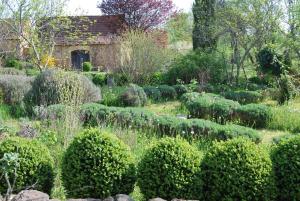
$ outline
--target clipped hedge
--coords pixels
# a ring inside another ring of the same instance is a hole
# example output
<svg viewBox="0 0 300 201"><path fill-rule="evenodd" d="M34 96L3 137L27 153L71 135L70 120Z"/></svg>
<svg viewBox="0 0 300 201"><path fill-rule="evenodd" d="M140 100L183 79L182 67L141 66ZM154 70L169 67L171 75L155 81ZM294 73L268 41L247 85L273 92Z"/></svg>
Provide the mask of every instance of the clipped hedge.
<svg viewBox="0 0 300 201"><path fill-rule="evenodd" d="M300 196L300 137L293 137L288 139L282 140L275 148L272 153L272 157L273 163L276 179L276 183L278 191L278 199L276 199L280 201L293 200L299 200Z"/></svg>
<svg viewBox="0 0 300 201"><path fill-rule="evenodd" d="M161 97L163 101L167 101L174 100L177 98L177 94L175 88L171 86L165 85L161 85L159 86L158 87L158 88L161 93Z"/></svg>
<svg viewBox="0 0 300 201"><path fill-rule="evenodd" d="M167 200L171 200L174 198L181 198L199 200L201 193L200 189L201 185L200 171L201 153L195 148L182 139L176 138L163 138L151 146L146 152L142 158L138 166L138 185L146 199L149 199L159 197Z"/></svg>
<svg viewBox="0 0 300 201"><path fill-rule="evenodd" d="M160 90L159 91L158 87L152 86L147 86L143 88L148 98L156 102L161 101L161 97L162 97Z"/></svg>
<svg viewBox="0 0 300 201"><path fill-rule="evenodd" d="M200 94L192 93L195 94L189 97L189 95L185 96L185 99L191 98L190 100L186 100L184 103L186 107L189 111L192 118L197 118L212 119L220 123L225 123L228 121L232 121L234 117L234 113L239 106L240 106L239 103L234 101L225 99L218 95L207 93Z"/></svg>
<svg viewBox="0 0 300 201"><path fill-rule="evenodd" d="M183 105L188 109L191 118L196 118L209 119L217 122L223 124L227 122L238 122L238 124L252 127L257 128L266 128L268 123L272 117L271 109L267 106L259 104L250 104L241 106L238 102L226 99L218 95L214 94L206 93L201 93L203 94L192 92L194 93L188 93L184 95L181 100Z"/></svg>
<svg viewBox="0 0 300 201"><path fill-rule="evenodd" d="M180 135L183 137L188 139L193 138L199 138L204 137L212 139L225 140L240 136L246 137L257 143L261 142L261 137L259 133L252 129L235 125L221 125L211 121L199 119L180 119L176 117L168 116L159 116L151 112L138 108L127 108L109 107L97 104L84 104L81 109L81 116L82 120L86 126L97 126L102 124L107 125L114 125L126 128L130 128L140 130L144 132L148 130L162 136L175 136Z"/></svg>
<svg viewBox="0 0 300 201"><path fill-rule="evenodd" d="M231 91L229 91L224 93L224 97L227 99L233 100L239 102L241 104L246 105L244 104L258 103L262 101L263 99L263 94L256 91L235 91L237 92Z"/></svg>
<svg viewBox="0 0 300 201"><path fill-rule="evenodd" d="M238 138L226 142L222 142L215 144L203 159L201 166L201 171L203 183L204 200L216 201L223 200L249 200L266 201L273 200L275 195L275 190L274 175L272 169L272 162L267 151L264 150L248 140Z"/></svg>
<svg viewBox="0 0 300 201"><path fill-rule="evenodd" d="M143 89L137 85L133 84L130 84L128 88L119 96L119 100L122 106L130 107L136 107L145 106L147 102L147 96Z"/></svg>
<svg viewBox="0 0 300 201"><path fill-rule="evenodd" d="M18 138L8 138L1 142L0 147L0 160L6 154L14 153L18 154L18 158L17 175L16 183L14 189L17 193L21 190L34 185L34 189L44 192L49 194L53 186L54 178L54 162L48 150L44 145L39 142L35 140L30 140L22 138ZM7 184L4 177L0 177L0 193L4 194L8 188ZM13 171L9 175L12 182L14 178ZM0 169L0 175L3 175L2 169Z"/></svg>
<svg viewBox="0 0 300 201"><path fill-rule="evenodd" d="M270 107L264 105L256 104L249 104L241 107L236 110L236 114L238 119L239 119L241 124L247 126L258 128L266 128L272 116L271 110Z"/></svg>
<svg viewBox="0 0 300 201"><path fill-rule="evenodd" d="M136 178L136 170L133 159L127 146L111 133L102 132L96 129L84 130L80 135L76 137L67 149L63 158L62 167L62 178L63 184L67 192L67 197L78 198L90 197L104 199L104 198L118 194L129 194L133 191Z"/></svg>

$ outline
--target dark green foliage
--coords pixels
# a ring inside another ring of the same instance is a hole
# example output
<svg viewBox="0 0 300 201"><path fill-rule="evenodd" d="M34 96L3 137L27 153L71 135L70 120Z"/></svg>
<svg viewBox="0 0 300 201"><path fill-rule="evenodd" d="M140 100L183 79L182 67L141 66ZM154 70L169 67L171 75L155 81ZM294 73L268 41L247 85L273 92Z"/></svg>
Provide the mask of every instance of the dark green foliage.
<svg viewBox="0 0 300 201"><path fill-rule="evenodd" d="M152 86L147 86L143 88L148 98L156 102L160 101L162 99L161 95L162 96L160 91L158 87Z"/></svg>
<svg viewBox="0 0 300 201"><path fill-rule="evenodd" d="M201 164L201 168L203 183L204 200L216 201L229 200L247 200L268 201L273 200L275 191L274 190L274 178L272 168L272 163L270 158L268 152L259 147L250 141L238 138L227 142L216 143L205 156Z"/></svg>
<svg viewBox="0 0 300 201"><path fill-rule="evenodd" d="M82 99L82 103L93 102L97 102L101 100L101 94L100 89L93 84L89 79L84 76L70 72L67 72L59 70L47 70L38 75L33 82L31 90L28 93L25 98L26 103L28 107L35 106L42 106L40 105L46 106L56 104L60 104L62 100L60 99L67 93L63 91L62 88L66 89L70 88L70 89L74 88L78 90ZM74 97L79 94L67 94Z"/></svg>
<svg viewBox="0 0 300 201"><path fill-rule="evenodd" d="M260 133L252 129L235 125L221 125L211 121L199 119L181 119L171 116L159 116L155 114L139 108L126 108L108 107L97 104L86 104L82 106L81 113L81 118L85 125L86 126L111 125L140 130L144 132L149 131L150 133L154 133L159 136L175 136L179 135L187 139L208 138L210 139L225 140L241 136L248 138L257 143L261 141Z"/></svg>
<svg viewBox="0 0 300 201"><path fill-rule="evenodd" d="M180 98L183 94L188 93L189 90L187 86L183 85L174 85L173 87L175 90L177 94L178 98Z"/></svg>
<svg viewBox="0 0 300 201"><path fill-rule="evenodd" d="M20 70L23 68L22 62L14 58L8 58L7 60L6 58L5 67L7 67L14 68Z"/></svg>
<svg viewBox="0 0 300 201"><path fill-rule="evenodd" d="M280 56L276 53L274 49L270 47L266 47L259 51L259 52L257 56L257 60L259 64L259 69L264 73L271 73L271 74L276 76L280 76L282 72L282 64L280 60Z"/></svg>
<svg viewBox="0 0 300 201"><path fill-rule="evenodd" d="M86 72L87 72L91 71L93 67L91 63L89 62L84 62L82 68L83 66L83 71Z"/></svg>
<svg viewBox="0 0 300 201"><path fill-rule="evenodd" d="M226 91L224 95L226 99L228 99L232 100L237 101L241 104L259 103L260 102L263 100L263 95L260 93L256 91L228 91L227 93Z"/></svg>
<svg viewBox="0 0 300 201"><path fill-rule="evenodd" d="M226 123L226 121L230 121L233 120L235 110L240 107L239 103L234 101L228 100L218 95L206 93L202 93L204 94L198 94L198 98L196 93L195 96L191 100L184 102L185 106L189 110L191 117L197 118L212 119L213 119L218 122L222 123Z"/></svg>
<svg viewBox="0 0 300 201"><path fill-rule="evenodd" d="M206 53L199 51L195 51L181 57L176 60L172 65L170 69L166 74L166 82L172 85L177 84L177 80L180 79L186 84L190 83L194 78L200 83L206 83L210 82L215 84L223 82L226 78L226 71L228 66L222 55L215 53Z"/></svg>
<svg viewBox="0 0 300 201"><path fill-rule="evenodd" d="M177 95L175 88L171 86L165 85L160 85L159 87L158 85L159 92L160 90L162 100L167 101L173 100L176 99Z"/></svg>
<svg viewBox="0 0 300 201"><path fill-rule="evenodd" d="M147 102L147 96L142 88L136 85L132 84L130 84L130 86L120 95L119 100L122 106L128 106L137 107L144 106Z"/></svg>
<svg viewBox="0 0 300 201"><path fill-rule="evenodd" d="M88 77L94 84L98 86L102 86L106 85L107 81L107 75L106 73L96 72L87 72L83 74Z"/></svg>
<svg viewBox="0 0 300 201"><path fill-rule="evenodd" d="M74 139L73 141L67 149L63 158L62 167L62 176L63 184L67 192L67 197L78 198L84 198L88 197L95 198L104 198L122 193L125 194L129 194L133 191L136 178L136 170L133 159L127 146L111 133L104 133L96 129L92 129L90 130L86 130Z"/></svg>
<svg viewBox="0 0 300 201"><path fill-rule="evenodd" d="M48 150L44 145L39 142L35 140L30 140L22 138L8 138L1 142L0 147L0 160L4 155L6 153L17 153L18 155L19 167L17 167L17 172L16 185L14 189L17 193L22 190L35 184L34 190L35 189L49 194L53 185L54 177L53 166L54 168L54 162ZM6 193L7 187L4 177L0 177L0 193ZM11 183L12 185L14 178L14 173L9 174ZM0 175L4 175L2 171L0 168Z"/></svg>
<svg viewBox="0 0 300 201"><path fill-rule="evenodd" d="M149 84L156 86L157 85L161 85L163 84L165 80L165 76L164 73L158 72L157 72L152 75L151 76L149 82Z"/></svg>
<svg viewBox="0 0 300 201"><path fill-rule="evenodd" d="M275 173L278 192L278 201L295 200L299 200L300 198L300 141L300 137L298 136L289 139L283 140L276 146L272 153L272 157Z"/></svg>
<svg viewBox="0 0 300 201"><path fill-rule="evenodd" d="M292 99L296 96L298 92L296 87L293 82L292 77L288 75L282 75L279 81L279 93L278 102L281 106L282 105L286 103Z"/></svg>
<svg viewBox="0 0 300 201"><path fill-rule="evenodd" d="M272 115L271 110L268 106L257 104L249 104L241 107L236 110L236 114L238 119L240 120L242 125L258 128L266 128L270 120Z"/></svg>
<svg viewBox="0 0 300 201"><path fill-rule="evenodd" d="M210 119L222 124L229 122L237 121L239 124L253 127L258 128L266 128L268 123L271 118L271 111L269 107L264 105L256 104L251 104L240 106L238 102L226 99L220 96L215 94L205 93L199 94L201 93L191 93L185 94L181 100L183 104L188 110L192 118L197 118Z"/></svg>
<svg viewBox="0 0 300 201"><path fill-rule="evenodd" d="M215 49L217 45L217 38L215 38L214 34L215 30L216 16L215 14L216 2L215 0L196 0L194 4L193 5L194 27L193 32L193 46L194 50L200 49L204 50L208 50Z"/></svg>
<svg viewBox="0 0 300 201"><path fill-rule="evenodd" d="M171 200L174 198L181 198L199 200L201 193L200 165L201 159L201 154L193 147L184 140L177 138L164 138L152 145L146 152L138 166L138 184L142 192L146 199L159 197L167 200Z"/></svg>

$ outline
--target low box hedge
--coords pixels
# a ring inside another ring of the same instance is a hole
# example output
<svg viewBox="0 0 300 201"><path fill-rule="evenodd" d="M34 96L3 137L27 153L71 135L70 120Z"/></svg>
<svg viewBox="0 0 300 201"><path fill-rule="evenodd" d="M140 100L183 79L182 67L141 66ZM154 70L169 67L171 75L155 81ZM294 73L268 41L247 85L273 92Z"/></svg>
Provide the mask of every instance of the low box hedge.
<svg viewBox="0 0 300 201"><path fill-rule="evenodd" d="M268 123L271 118L271 109L267 106L260 104L255 104L241 105L236 101L229 100L215 94L205 93L187 93L181 98L182 104L186 107L190 114L190 118L195 118L208 119L222 124L226 124L228 122L236 122L241 125L256 128L266 128Z"/></svg>
<svg viewBox="0 0 300 201"><path fill-rule="evenodd" d="M224 93L224 97L227 99L233 100L239 102L241 104L246 105L244 104L258 103L262 101L263 99L263 94L257 91L229 91Z"/></svg>
<svg viewBox="0 0 300 201"><path fill-rule="evenodd" d="M194 139L203 137L220 140L225 140L240 136L244 136L258 143L261 139L259 133L253 129L235 125L222 125L208 120L198 119L181 119L171 116L159 116L146 110L139 108L127 108L109 107L98 104L84 104L81 109L81 116L82 120L86 126L108 125L119 126L123 128L130 128L145 131L153 132L161 136L175 136L179 135L188 138Z"/></svg>

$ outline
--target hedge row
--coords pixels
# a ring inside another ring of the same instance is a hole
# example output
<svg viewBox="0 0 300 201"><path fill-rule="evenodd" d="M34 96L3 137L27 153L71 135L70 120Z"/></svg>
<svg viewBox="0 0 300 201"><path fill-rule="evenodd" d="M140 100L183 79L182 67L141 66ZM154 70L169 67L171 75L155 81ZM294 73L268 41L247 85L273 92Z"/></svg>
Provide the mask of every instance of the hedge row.
<svg viewBox="0 0 300 201"><path fill-rule="evenodd" d="M207 201L228 200L251 200L268 201L299 200L300 186L300 136L284 140L273 147L270 155L265 147L261 147L246 139L238 138L224 142L217 142L204 154L181 138L171 138L167 137L154 142L148 147L139 161L135 161L128 146L126 145L112 133L103 132L97 129L87 129L77 136L69 146L63 156L62 167L62 180L68 197L77 198L90 197L102 199L113 195L122 193L129 194L133 191L136 181L146 199L158 197L169 200L178 197L182 199ZM47 148L38 141L19 138L8 138L0 143L0 163L2 167L0 171L1 176L4 172L16 169L17 175L16 189L21 190L35 183L35 189L49 193L53 187L54 177L53 161ZM0 180L0 193L6 193L7 185L3 176Z"/></svg>
<svg viewBox="0 0 300 201"><path fill-rule="evenodd" d="M106 124L115 125L127 128L132 128L144 131L145 130L150 130L155 132L156 134L161 135L173 136L180 135L189 138L206 137L221 140L225 140L240 136L245 136L256 142L260 142L261 138L258 132L252 129L235 125L221 125L208 120L194 119L180 119L176 117L168 116L160 116L142 109L136 108L125 108L109 107L98 104L86 104L82 106L81 113L82 120L86 126L96 126L100 124Z"/></svg>
<svg viewBox="0 0 300 201"><path fill-rule="evenodd" d="M250 104L241 106L238 102L226 99L218 95L206 93L188 93L183 96L181 100L188 110L192 118L196 118L209 119L213 120L222 124L229 122L237 122L242 125L247 126L258 128L265 128L271 118L271 109L267 106L259 104Z"/></svg>
<svg viewBox="0 0 300 201"><path fill-rule="evenodd" d="M229 91L224 93L224 97L227 99L233 100L239 102L239 103L244 105L245 104L258 103L262 101L263 99L263 94L257 91Z"/></svg>
<svg viewBox="0 0 300 201"><path fill-rule="evenodd" d="M167 101L174 100L180 97L181 97L181 95L188 92L188 90L186 86L182 85L169 86L167 85L161 85L157 86L148 86L144 87L144 90L148 98L149 98L153 101L157 102L162 101Z"/></svg>

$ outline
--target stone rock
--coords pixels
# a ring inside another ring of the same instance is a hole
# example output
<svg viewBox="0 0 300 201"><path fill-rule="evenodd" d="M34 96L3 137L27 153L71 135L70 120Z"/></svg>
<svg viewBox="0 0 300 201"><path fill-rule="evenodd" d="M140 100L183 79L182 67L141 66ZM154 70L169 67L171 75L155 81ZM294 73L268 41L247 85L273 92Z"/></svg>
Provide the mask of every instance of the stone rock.
<svg viewBox="0 0 300 201"><path fill-rule="evenodd" d="M49 195L45 194L45 193L34 190L26 190L22 191L13 198L12 201L50 201L49 199Z"/></svg>
<svg viewBox="0 0 300 201"><path fill-rule="evenodd" d="M153 199L148 200L151 201L167 201L161 198L155 198Z"/></svg>
<svg viewBox="0 0 300 201"><path fill-rule="evenodd" d="M99 199L88 198L86 199L69 199L66 201L102 201Z"/></svg>
<svg viewBox="0 0 300 201"><path fill-rule="evenodd" d="M189 200L177 199L178 198L171 200L173 201L199 201L197 200Z"/></svg>
<svg viewBox="0 0 300 201"><path fill-rule="evenodd" d="M114 197L115 199L113 200L118 201L134 201L130 196L123 194L119 194Z"/></svg>
<svg viewBox="0 0 300 201"><path fill-rule="evenodd" d="M103 201L114 201L114 198L110 196L110 197L104 199Z"/></svg>

